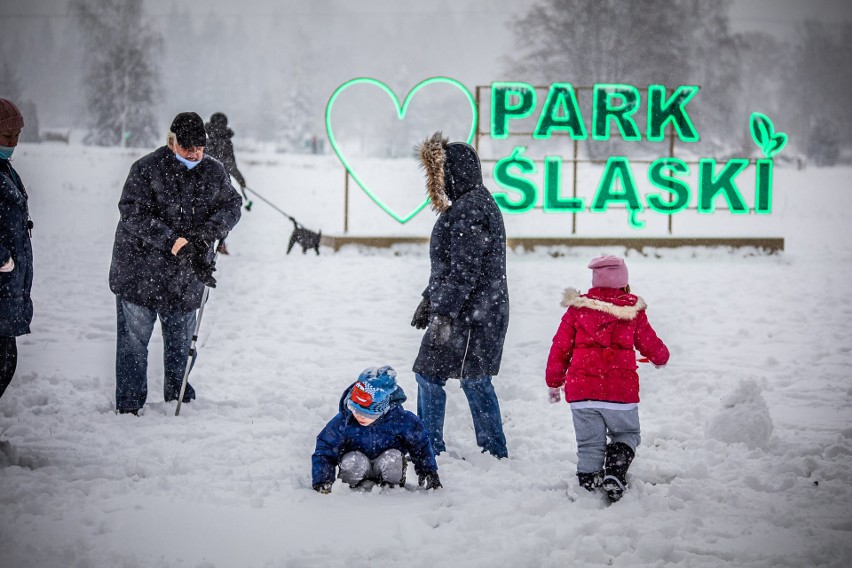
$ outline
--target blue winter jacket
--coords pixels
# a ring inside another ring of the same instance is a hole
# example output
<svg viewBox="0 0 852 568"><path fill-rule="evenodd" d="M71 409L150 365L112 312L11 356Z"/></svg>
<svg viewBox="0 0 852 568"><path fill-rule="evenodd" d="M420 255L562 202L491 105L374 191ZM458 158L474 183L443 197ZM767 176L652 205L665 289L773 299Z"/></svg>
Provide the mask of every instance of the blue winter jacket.
<svg viewBox="0 0 852 568"><path fill-rule="evenodd" d="M397 449L410 456L417 474L422 475L437 472L438 468L426 430L420 419L413 413L404 409L401 405L407 398L402 388L398 386L390 398L390 408L378 419L368 426L361 426L355 419L345 403L355 382L344 391L339 404L339 413L331 419L317 437L316 448L312 456L312 485L334 482L337 467L343 455L352 451L359 451L372 460L388 449Z"/></svg>
<svg viewBox="0 0 852 568"><path fill-rule="evenodd" d="M33 305L30 297L33 277L33 259L29 228L28 197L21 179L8 161L0 159L0 265L6 264L11 257L16 265L11 272L0 272L0 336L19 336L30 333L30 325L33 315Z"/></svg>

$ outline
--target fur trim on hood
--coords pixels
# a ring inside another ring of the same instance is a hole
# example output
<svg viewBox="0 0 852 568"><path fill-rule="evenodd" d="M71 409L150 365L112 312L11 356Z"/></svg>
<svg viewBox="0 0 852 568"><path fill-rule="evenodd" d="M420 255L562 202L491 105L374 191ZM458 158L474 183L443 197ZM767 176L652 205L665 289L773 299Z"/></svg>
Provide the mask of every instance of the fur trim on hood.
<svg viewBox="0 0 852 568"><path fill-rule="evenodd" d="M451 204L446 191L444 175L446 160L446 148L450 140L443 136L441 132L436 132L416 148L420 159L420 165L426 175L426 190L433 210L439 213L446 211Z"/></svg>
<svg viewBox="0 0 852 568"><path fill-rule="evenodd" d="M631 320L635 318L639 312L647 308L647 305L643 299L637 296L637 301L635 305L631 306L619 306L603 301L594 299L581 295L579 291L573 288L566 288L563 292L563 298L560 306L567 308L572 307L583 307L607 313L619 319L626 320Z"/></svg>

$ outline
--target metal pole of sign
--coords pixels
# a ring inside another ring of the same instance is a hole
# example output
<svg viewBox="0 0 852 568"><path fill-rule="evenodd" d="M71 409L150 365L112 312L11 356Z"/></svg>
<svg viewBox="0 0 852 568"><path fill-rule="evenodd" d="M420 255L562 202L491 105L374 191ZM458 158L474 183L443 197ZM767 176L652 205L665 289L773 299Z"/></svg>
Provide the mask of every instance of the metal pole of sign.
<svg viewBox="0 0 852 568"><path fill-rule="evenodd" d="M477 112L476 122L475 127L475 132L474 147L478 155L479 153L480 127L479 123L481 114L481 102L480 98L481 86L477 85L476 88L476 97L475 101Z"/></svg>
<svg viewBox="0 0 852 568"><path fill-rule="evenodd" d="M674 126L670 126L670 143L669 147L670 157L674 158L675 133ZM668 233L671 235L673 232L673 215L668 215ZM672 194L670 199L674 200L674 196Z"/></svg>
<svg viewBox="0 0 852 568"><path fill-rule="evenodd" d="M350 177L348 169L344 168L345 175L344 198L344 234L348 234L348 230L349 200L349 179Z"/></svg>
<svg viewBox="0 0 852 568"><path fill-rule="evenodd" d="M577 196L578 152L578 142L575 138L573 141L573 186L572 194L575 200ZM572 213L572 235L575 235L577 230L577 215L576 211Z"/></svg>

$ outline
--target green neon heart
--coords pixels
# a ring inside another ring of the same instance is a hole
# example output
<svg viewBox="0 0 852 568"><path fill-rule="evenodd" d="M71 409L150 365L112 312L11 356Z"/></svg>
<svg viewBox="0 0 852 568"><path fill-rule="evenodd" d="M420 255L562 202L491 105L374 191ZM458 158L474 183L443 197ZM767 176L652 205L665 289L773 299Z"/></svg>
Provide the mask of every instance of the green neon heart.
<svg viewBox="0 0 852 568"><path fill-rule="evenodd" d="M420 82L412 88L401 105L395 93L385 84L378 80L370 78L356 78L346 82L337 88L328 101L326 109L326 130L332 148L349 174L369 197L383 210L400 224L404 224L420 212L429 202L428 197L407 215L400 216L379 198L367 185L354 170L350 163L344 156L334 136L331 121L332 108L338 96L346 89L356 84L369 84L380 88L389 96L395 105L399 120L404 119L410 102L415 94L423 88L434 83L444 83L452 85L459 89L467 98L472 111L471 127L466 141L469 145L473 141L478 120L478 113L474 98L470 91L461 83L454 79L446 77L433 77Z"/></svg>

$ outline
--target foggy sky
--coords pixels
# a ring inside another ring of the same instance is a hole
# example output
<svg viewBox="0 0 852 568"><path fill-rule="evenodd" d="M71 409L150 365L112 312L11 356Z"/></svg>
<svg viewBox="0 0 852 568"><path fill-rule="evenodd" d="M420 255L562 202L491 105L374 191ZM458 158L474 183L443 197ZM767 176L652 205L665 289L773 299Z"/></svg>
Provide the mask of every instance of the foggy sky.
<svg viewBox="0 0 852 568"><path fill-rule="evenodd" d="M145 0L146 18L166 34L163 51L158 58L164 81L158 111L164 122L179 111L192 109L205 116L221 109L250 129L261 122L261 113L292 85L294 74L301 72L315 99L318 116L331 92L344 81L359 76L374 76L403 93L425 77L440 75L454 77L469 87L512 78L503 76L504 58L513 51L514 38L507 24L528 10L535 0L435 0L417 2L402 0L243 0L239 2L220 0L186 3L169 0ZM78 46L79 34L66 0L0 0L0 56L16 69L25 97L37 103L42 126L80 128L86 113L83 82L85 55ZM736 0L731 12L733 32L753 29L778 34L789 33L795 24L809 18L829 21L852 20L852 2L840 0ZM196 68L204 68L209 82L198 81L197 87L172 88L176 77ZM211 21L220 24L222 37L210 37ZM188 39L174 31L190 25L195 34ZM174 22L176 9L182 21Z"/></svg>

